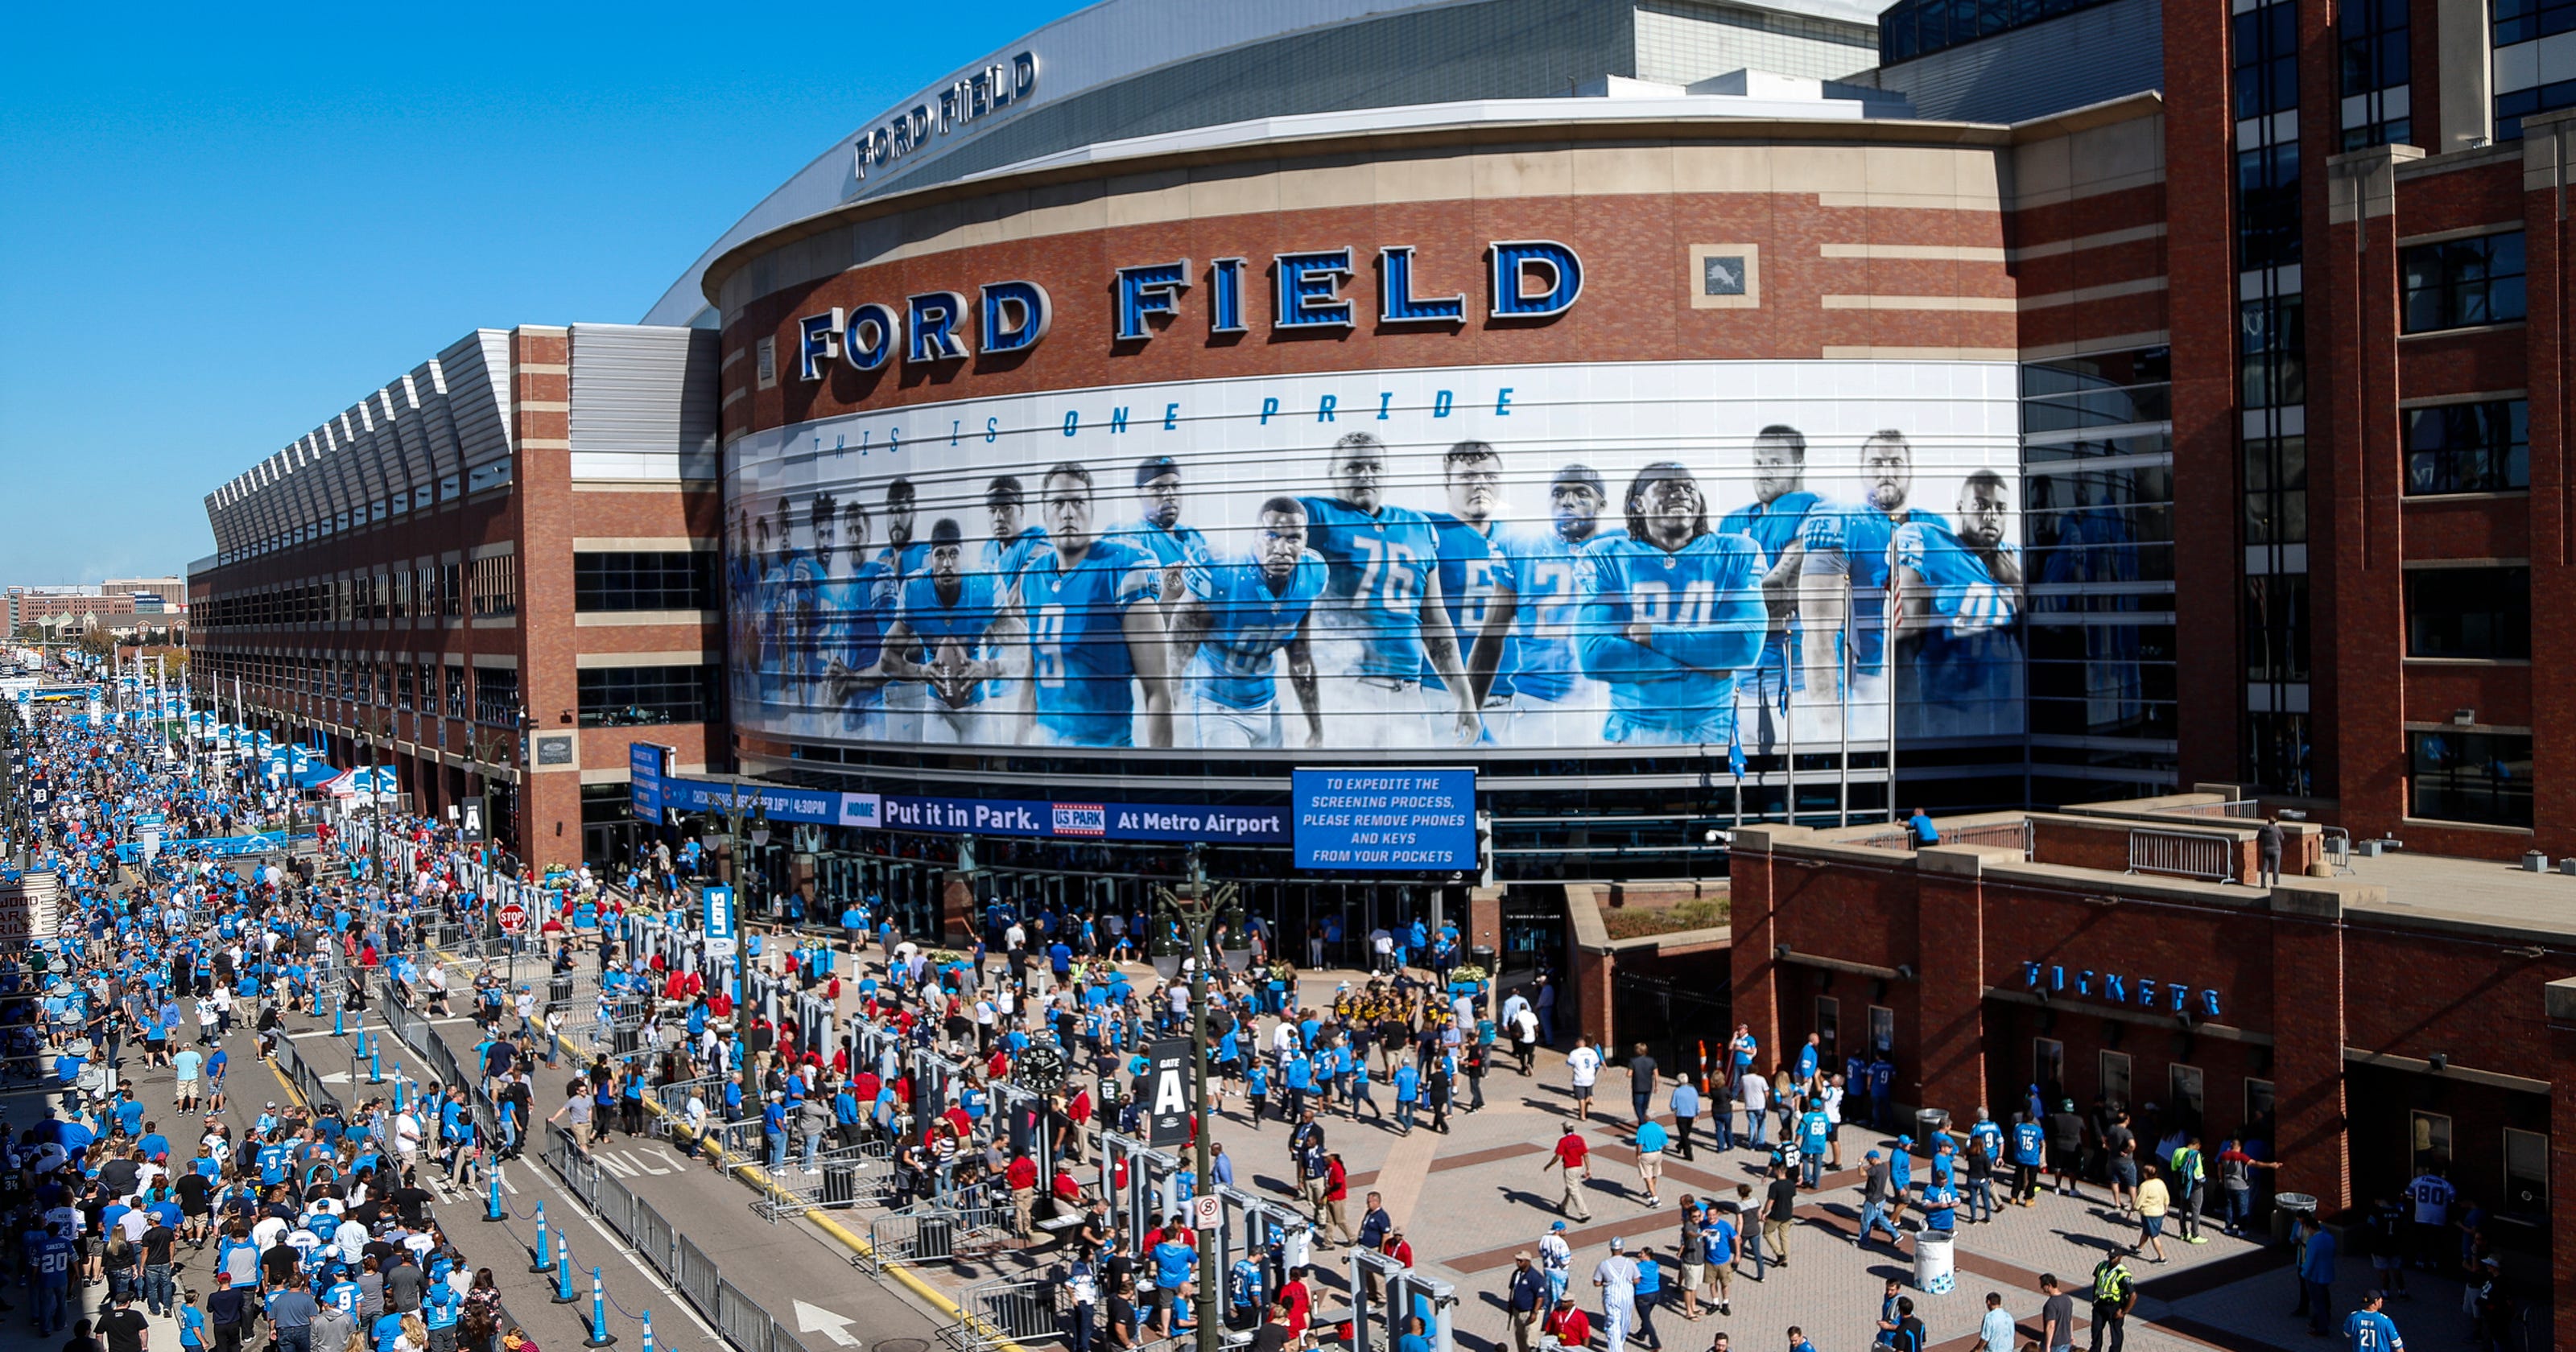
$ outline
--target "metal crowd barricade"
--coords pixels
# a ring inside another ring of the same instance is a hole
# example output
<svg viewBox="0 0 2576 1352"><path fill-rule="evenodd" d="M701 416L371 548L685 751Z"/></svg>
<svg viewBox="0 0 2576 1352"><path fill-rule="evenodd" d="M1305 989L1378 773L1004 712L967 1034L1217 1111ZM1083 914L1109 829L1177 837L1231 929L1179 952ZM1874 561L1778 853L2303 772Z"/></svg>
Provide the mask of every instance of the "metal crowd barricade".
<svg viewBox="0 0 2576 1352"><path fill-rule="evenodd" d="M1178 1208L1177 1176L1182 1164L1177 1156L1116 1132L1103 1131L1099 1194L1110 1201L1114 1212L1127 1220L1129 1236L1141 1236ZM1115 1182L1123 1164L1128 1179L1123 1191Z"/></svg>
<svg viewBox="0 0 2576 1352"><path fill-rule="evenodd" d="M1221 1203L1221 1218L1216 1238L1218 1272L1230 1272L1238 1256L1252 1256L1264 1272L1264 1290L1277 1292L1289 1272L1310 1263L1313 1243L1313 1224L1307 1217L1284 1205L1226 1184L1212 1190Z"/></svg>
<svg viewBox="0 0 2576 1352"><path fill-rule="evenodd" d="M1407 1318L1421 1316L1433 1352L1453 1352L1454 1312L1458 1302L1453 1284L1423 1274L1384 1255L1354 1246L1347 1251L1352 1305L1351 1333L1347 1345L1352 1352L1386 1352L1403 1336Z"/></svg>
<svg viewBox="0 0 2576 1352"><path fill-rule="evenodd" d="M920 1205L870 1219L867 1251L855 1260L862 1269L878 1274L897 1264L946 1261L952 1258L963 1226L963 1215L954 1209Z"/></svg>
<svg viewBox="0 0 2576 1352"><path fill-rule="evenodd" d="M1065 1283L1051 1279L1014 1278L989 1281L972 1286L958 1296L959 1320L942 1331L943 1340L956 1352L988 1352L1007 1343L1023 1344L1052 1341L1061 1336L1060 1297Z"/></svg>

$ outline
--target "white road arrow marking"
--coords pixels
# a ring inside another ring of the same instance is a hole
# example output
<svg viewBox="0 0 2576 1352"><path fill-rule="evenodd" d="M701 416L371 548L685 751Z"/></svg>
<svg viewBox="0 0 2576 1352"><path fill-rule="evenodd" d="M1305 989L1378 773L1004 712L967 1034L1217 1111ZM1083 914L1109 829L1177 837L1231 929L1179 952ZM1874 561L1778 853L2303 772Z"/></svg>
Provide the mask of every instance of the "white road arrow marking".
<svg viewBox="0 0 2576 1352"><path fill-rule="evenodd" d="M847 1329L852 1319L796 1299L793 1304L799 1332L821 1332L839 1346L853 1348L860 1347L860 1340Z"/></svg>

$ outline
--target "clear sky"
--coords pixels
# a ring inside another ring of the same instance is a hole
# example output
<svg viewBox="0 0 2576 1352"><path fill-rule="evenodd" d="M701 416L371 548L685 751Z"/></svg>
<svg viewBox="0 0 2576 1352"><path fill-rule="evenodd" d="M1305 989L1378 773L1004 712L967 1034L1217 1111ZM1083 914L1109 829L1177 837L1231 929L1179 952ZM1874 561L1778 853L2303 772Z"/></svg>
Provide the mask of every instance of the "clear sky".
<svg viewBox="0 0 2576 1352"><path fill-rule="evenodd" d="M1082 0L975 0L975 4L767 6L486 4L454 1L429 6L37 5L14 11L0 64L0 585L98 581L107 576L178 572L213 549L201 499L211 488L482 325L636 320L701 251L769 189L900 96L1067 11Z"/></svg>

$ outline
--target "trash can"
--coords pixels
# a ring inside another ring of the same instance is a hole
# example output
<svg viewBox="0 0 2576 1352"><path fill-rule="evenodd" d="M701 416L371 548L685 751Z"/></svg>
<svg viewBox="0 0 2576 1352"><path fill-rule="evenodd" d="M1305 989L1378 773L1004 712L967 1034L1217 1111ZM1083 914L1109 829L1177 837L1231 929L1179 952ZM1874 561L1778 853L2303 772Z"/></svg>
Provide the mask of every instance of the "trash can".
<svg viewBox="0 0 2576 1352"><path fill-rule="evenodd" d="M2313 1195L2296 1192L2281 1192L2274 1195L2270 1229L2275 1242L2286 1242L2291 1239L2297 1221L2304 1216L2315 1216L2318 1212L2318 1201Z"/></svg>
<svg viewBox="0 0 2576 1352"><path fill-rule="evenodd" d="M1915 1115L1914 1138L1917 1144L1925 1148L1926 1154L1930 1153L1930 1144L1934 1137L1949 1128L1950 1116L1946 1109L1922 1108Z"/></svg>
<svg viewBox="0 0 2576 1352"><path fill-rule="evenodd" d="M1486 945L1474 945L1469 949L1470 963L1484 969L1488 974L1489 979L1497 974L1497 963L1498 955L1495 949Z"/></svg>
<svg viewBox="0 0 2576 1352"><path fill-rule="evenodd" d="M953 1252L953 1228L950 1220L945 1216L923 1218L917 1226L914 1257L917 1261L934 1261L951 1259Z"/></svg>
<svg viewBox="0 0 2576 1352"><path fill-rule="evenodd" d="M853 1205L856 1201L858 1171L856 1165L846 1162L834 1162L825 1167L820 1201L825 1207Z"/></svg>
<svg viewBox="0 0 2576 1352"><path fill-rule="evenodd" d="M1914 1262L1914 1279L1916 1288L1929 1295L1948 1294L1954 1288L1956 1266L1954 1237L1951 1233L1926 1230L1915 1235Z"/></svg>
<svg viewBox="0 0 2576 1352"><path fill-rule="evenodd" d="M631 1027L618 1027L613 1030L613 1052L618 1055L628 1055L636 1052L640 1046L640 1029Z"/></svg>
<svg viewBox="0 0 2576 1352"><path fill-rule="evenodd" d="M548 1004L560 1006L569 1005L573 999L574 978L570 974L550 977L548 989Z"/></svg>

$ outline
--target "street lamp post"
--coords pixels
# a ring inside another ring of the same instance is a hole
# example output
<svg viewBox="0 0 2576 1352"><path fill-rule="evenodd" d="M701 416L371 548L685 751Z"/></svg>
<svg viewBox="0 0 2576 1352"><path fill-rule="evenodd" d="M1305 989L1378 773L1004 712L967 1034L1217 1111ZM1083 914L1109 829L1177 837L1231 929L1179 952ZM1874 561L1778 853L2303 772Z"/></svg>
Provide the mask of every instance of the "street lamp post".
<svg viewBox="0 0 2576 1352"><path fill-rule="evenodd" d="M738 778L732 783L722 814L729 872L727 883L733 889L735 942L734 955L734 976L736 991L735 1031L748 1046L746 1009L751 995L748 979L747 945L741 933L745 901L742 884L742 841L747 834L757 845L766 845L769 834L765 808L756 792L747 809L741 792L742 784ZM746 817L752 818L748 833L745 828Z"/></svg>
<svg viewBox="0 0 2576 1352"><path fill-rule="evenodd" d="M1212 1192L1212 1115L1207 1111L1209 1070L1207 1016L1208 939L1213 931L1227 969L1239 973L1247 967L1251 950L1242 940L1242 915L1237 886L1230 882L1211 887L1205 875L1199 843L1188 847L1189 881L1177 888L1155 887L1156 912L1181 929L1190 958L1193 1100L1198 1116L1193 1163L1200 1193ZM1221 1330L1208 1311L1224 1309L1222 1275L1218 1270L1213 1230L1201 1227L1196 1232L1199 1297L1197 1352L1218 1352Z"/></svg>

